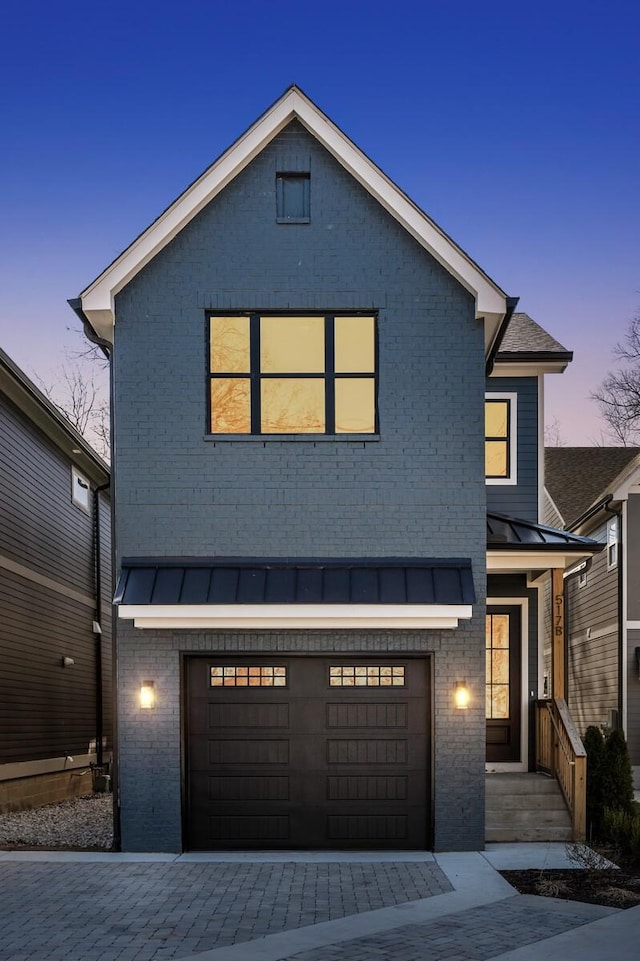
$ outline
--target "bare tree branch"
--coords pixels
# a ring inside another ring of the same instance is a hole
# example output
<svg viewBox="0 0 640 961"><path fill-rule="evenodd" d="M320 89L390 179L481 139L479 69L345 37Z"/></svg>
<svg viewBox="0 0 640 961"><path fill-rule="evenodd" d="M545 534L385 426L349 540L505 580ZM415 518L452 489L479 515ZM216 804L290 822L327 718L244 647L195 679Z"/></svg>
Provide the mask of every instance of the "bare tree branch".
<svg viewBox="0 0 640 961"><path fill-rule="evenodd" d="M559 420L555 415L552 420L545 425L544 432L544 441L545 447L561 447L565 445L561 435L561 425Z"/></svg>
<svg viewBox="0 0 640 961"><path fill-rule="evenodd" d="M54 382L47 382L36 373L34 378L47 398L58 408L72 425L103 458L108 461L110 453L110 425L108 395L104 368L88 359L87 355L74 355L70 350L65 352L67 358Z"/></svg>
<svg viewBox="0 0 640 961"><path fill-rule="evenodd" d="M624 343L615 345L614 355L622 364L615 372L609 372L599 387L591 393L591 397L599 406L601 415L607 426L607 432L616 444L623 446L635 446L640 440L640 312L629 323Z"/></svg>

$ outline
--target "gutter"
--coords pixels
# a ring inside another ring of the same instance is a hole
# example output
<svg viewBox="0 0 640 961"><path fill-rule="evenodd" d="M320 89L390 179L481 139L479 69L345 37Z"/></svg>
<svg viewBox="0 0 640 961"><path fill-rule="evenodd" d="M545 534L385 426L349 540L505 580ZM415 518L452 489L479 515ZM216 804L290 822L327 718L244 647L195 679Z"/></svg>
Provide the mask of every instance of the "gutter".
<svg viewBox="0 0 640 961"><path fill-rule="evenodd" d="M613 499L613 494L608 494L589 508L565 529L572 532L593 517L603 509L608 510L607 506ZM617 513L613 511L609 511L609 513Z"/></svg>
<svg viewBox="0 0 640 961"><path fill-rule="evenodd" d="M95 641L95 691L96 717L96 763L99 768L103 765L103 685L102 662L102 587L100 513L100 493L110 488L110 481L103 485L95 488L93 495L93 521L94 525L93 536L95 608L95 618L93 626L93 630Z"/></svg>
<svg viewBox="0 0 640 961"><path fill-rule="evenodd" d="M506 297L507 310L500 327L489 352L486 363L486 376L488 377L492 373L496 357L499 350L507 329L512 316L519 301L519 297Z"/></svg>
<svg viewBox="0 0 640 961"><path fill-rule="evenodd" d="M74 298L67 301L71 308L82 322L84 333L88 340L100 348L107 359L109 360L112 346L110 342L101 337L97 334L83 310L81 298Z"/></svg>

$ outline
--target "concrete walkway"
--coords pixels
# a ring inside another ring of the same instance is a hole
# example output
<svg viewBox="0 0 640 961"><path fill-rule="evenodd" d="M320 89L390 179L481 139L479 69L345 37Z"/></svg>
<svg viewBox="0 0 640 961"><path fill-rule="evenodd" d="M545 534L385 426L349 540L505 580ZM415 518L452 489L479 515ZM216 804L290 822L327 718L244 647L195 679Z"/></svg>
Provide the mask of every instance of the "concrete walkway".
<svg viewBox="0 0 640 961"><path fill-rule="evenodd" d="M490 958L505 961L627 961L637 961L640 908L623 911L566 901L518 895L496 869L568 866L563 844L489 845L485 853L279 853L152 855L56 852L0 852L0 961L276 961L483 961Z"/></svg>

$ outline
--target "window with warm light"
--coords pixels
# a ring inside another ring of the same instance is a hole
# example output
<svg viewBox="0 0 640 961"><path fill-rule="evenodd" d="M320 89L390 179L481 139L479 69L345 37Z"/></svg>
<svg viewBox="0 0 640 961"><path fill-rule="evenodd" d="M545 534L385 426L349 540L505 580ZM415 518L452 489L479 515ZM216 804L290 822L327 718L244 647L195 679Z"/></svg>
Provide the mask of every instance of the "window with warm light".
<svg viewBox="0 0 640 961"><path fill-rule="evenodd" d="M485 396L485 474L487 484L516 484L516 395L490 393Z"/></svg>
<svg viewBox="0 0 640 961"><path fill-rule="evenodd" d="M371 314L315 314L281 315L248 313L209 316L209 431L216 435L253 434L257 435L300 434L373 434L377 431L376 317Z"/></svg>

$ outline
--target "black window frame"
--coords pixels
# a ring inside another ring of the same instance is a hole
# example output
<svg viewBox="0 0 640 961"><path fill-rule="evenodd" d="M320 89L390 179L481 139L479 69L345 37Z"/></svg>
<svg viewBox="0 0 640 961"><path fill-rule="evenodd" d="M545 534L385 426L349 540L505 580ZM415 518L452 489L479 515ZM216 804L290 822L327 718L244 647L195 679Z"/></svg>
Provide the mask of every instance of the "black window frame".
<svg viewBox="0 0 640 961"><path fill-rule="evenodd" d="M484 444L486 449L487 442L500 442L506 445L506 474L490 474L485 472L485 480L501 480L506 481L512 479L512 443L513 439L512 432L512 401L510 397L485 397L485 412L487 404L506 404L506 410L507 414L506 421L507 427L506 436L502 436L490 435L485 432Z"/></svg>
<svg viewBox="0 0 640 961"><path fill-rule="evenodd" d="M339 439L353 437L373 440L379 433L378 393L379 385L378 310L351 310L317 311L302 310L210 310L206 312L205 333L206 355L206 403L207 421L206 432L208 436L221 439L258 437L266 439L292 436L307 439L333 437ZM260 318L269 316L286 317L322 317L325 322L325 368L323 372L305 373L264 373L260 371ZM307 379L322 380L325 385L325 431L320 433L289 431L280 433L261 431L261 393L260 386L263 379ZM246 372L211 372L210 367L210 318L217 317L248 317L250 333L250 370ZM374 370L370 372L335 372L335 317L359 317L373 318L374 330ZM211 381L215 379L236 378L248 378L250 385L250 409L251 431L247 433L219 433L211 431ZM341 379L374 379L374 428L372 432L335 432L335 382Z"/></svg>

